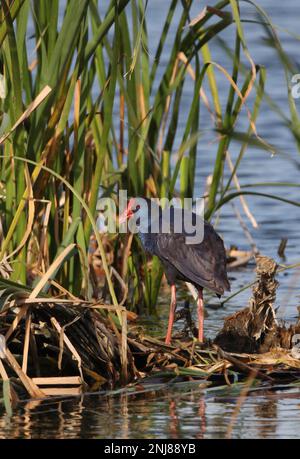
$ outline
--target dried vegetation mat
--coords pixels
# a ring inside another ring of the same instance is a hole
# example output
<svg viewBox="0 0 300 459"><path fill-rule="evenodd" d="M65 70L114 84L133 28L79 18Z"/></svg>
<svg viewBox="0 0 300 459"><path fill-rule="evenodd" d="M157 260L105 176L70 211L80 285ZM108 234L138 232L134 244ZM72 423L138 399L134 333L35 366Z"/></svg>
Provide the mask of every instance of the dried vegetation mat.
<svg viewBox="0 0 300 459"><path fill-rule="evenodd" d="M287 326L278 324L273 306L278 284L275 278L277 265L271 258L257 256L257 280L253 288L253 294L248 307L225 319L223 328L213 341L208 341L201 345L191 338L197 331L187 307L178 312L178 318L185 318L186 325L180 336L174 338L172 345L168 346L161 340L146 336L134 327L127 328L127 320L122 321L124 327L120 327L116 313L121 314L113 306L70 300L55 301L48 298L32 298L22 290L17 294L12 284L13 297L6 291L1 293L0 334L0 374L3 381L3 399L14 403L23 397L42 398L55 395L76 395L82 392L113 388L127 384L145 383L154 379L168 382L175 379L200 380L208 384L234 384L250 377L271 383L289 383L299 381L300 373L300 352L297 338L300 338L300 319L296 325ZM131 319L130 313L120 307L121 313Z"/></svg>

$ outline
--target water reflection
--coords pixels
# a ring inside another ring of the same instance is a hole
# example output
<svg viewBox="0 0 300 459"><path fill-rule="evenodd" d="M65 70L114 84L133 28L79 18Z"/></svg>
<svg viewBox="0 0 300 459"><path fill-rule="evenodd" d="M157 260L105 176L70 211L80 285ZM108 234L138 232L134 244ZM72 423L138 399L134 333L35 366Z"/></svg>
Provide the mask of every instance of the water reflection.
<svg viewBox="0 0 300 459"><path fill-rule="evenodd" d="M27 403L16 410L11 418L3 410L0 414L0 438L57 438L61 439L74 438L104 438L108 439L147 438L151 439L166 438L180 439L187 438L203 439L208 438L226 438L228 427L232 422L232 438L300 438L300 412L299 408L300 390L296 388L288 391L255 391L246 398L237 417L233 422L233 414L238 398L237 390L223 389L200 390L197 386L191 389L177 388L165 390L150 390L141 394L123 394L119 396L106 396L102 394L88 395L73 399Z"/></svg>
<svg viewBox="0 0 300 459"><path fill-rule="evenodd" d="M255 415L260 419L265 419L270 421L264 423L261 429L261 438L275 437L276 432L277 408L277 402L271 399L258 405L254 407L254 411Z"/></svg>

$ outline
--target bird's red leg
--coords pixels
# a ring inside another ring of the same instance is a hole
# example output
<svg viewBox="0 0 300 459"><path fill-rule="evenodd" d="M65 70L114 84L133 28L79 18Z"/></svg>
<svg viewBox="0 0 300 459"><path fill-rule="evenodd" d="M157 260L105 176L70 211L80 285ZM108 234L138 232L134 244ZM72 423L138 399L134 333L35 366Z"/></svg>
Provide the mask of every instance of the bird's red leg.
<svg viewBox="0 0 300 459"><path fill-rule="evenodd" d="M197 308L198 316L198 341L202 343L204 339L204 309L203 294L203 290L201 289L199 289L198 294Z"/></svg>
<svg viewBox="0 0 300 459"><path fill-rule="evenodd" d="M169 320L167 333L165 341L166 344L170 344L172 335L172 329L174 321L176 305L176 287L177 286L173 285L171 287L171 300L169 316Z"/></svg>

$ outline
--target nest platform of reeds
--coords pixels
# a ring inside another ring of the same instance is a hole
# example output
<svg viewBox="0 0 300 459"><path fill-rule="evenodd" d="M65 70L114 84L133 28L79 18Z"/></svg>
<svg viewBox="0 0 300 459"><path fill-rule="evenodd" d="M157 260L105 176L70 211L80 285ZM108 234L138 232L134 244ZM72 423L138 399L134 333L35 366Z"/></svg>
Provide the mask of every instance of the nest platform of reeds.
<svg viewBox="0 0 300 459"><path fill-rule="evenodd" d="M300 334L300 322L288 327L278 324L273 306L278 283L275 278L277 266L273 260L265 257L257 257L257 280L253 288L253 294L248 307L225 319L223 328L214 340L200 344L192 338L197 331L187 307L177 313L177 318L186 318L186 325L180 337L175 337L171 346L165 345L163 340L153 338L136 331L136 327L127 327L125 319L121 330L113 306L69 300L54 301L43 298L32 299L24 293L11 297L7 291L0 296L4 305L0 317L0 372L3 383L4 398L16 403L22 397L42 398L55 395L75 395L87 391L93 391L138 383L150 377L168 381L173 378L199 379L208 384L232 384L250 375L256 379L273 383L279 380L289 382L300 379L300 355L297 338ZM124 308L120 308L123 315L130 317Z"/></svg>

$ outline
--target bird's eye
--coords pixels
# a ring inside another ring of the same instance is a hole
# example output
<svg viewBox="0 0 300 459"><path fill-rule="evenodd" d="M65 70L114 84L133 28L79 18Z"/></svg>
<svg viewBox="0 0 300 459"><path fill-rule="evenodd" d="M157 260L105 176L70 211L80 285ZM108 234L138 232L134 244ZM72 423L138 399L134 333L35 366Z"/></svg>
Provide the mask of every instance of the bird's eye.
<svg viewBox="0 0 300 459"><path fill-rule="evenodd" d="M137 205L135 209L135 211L141 210L140 209L140 205Z"/></svg>

